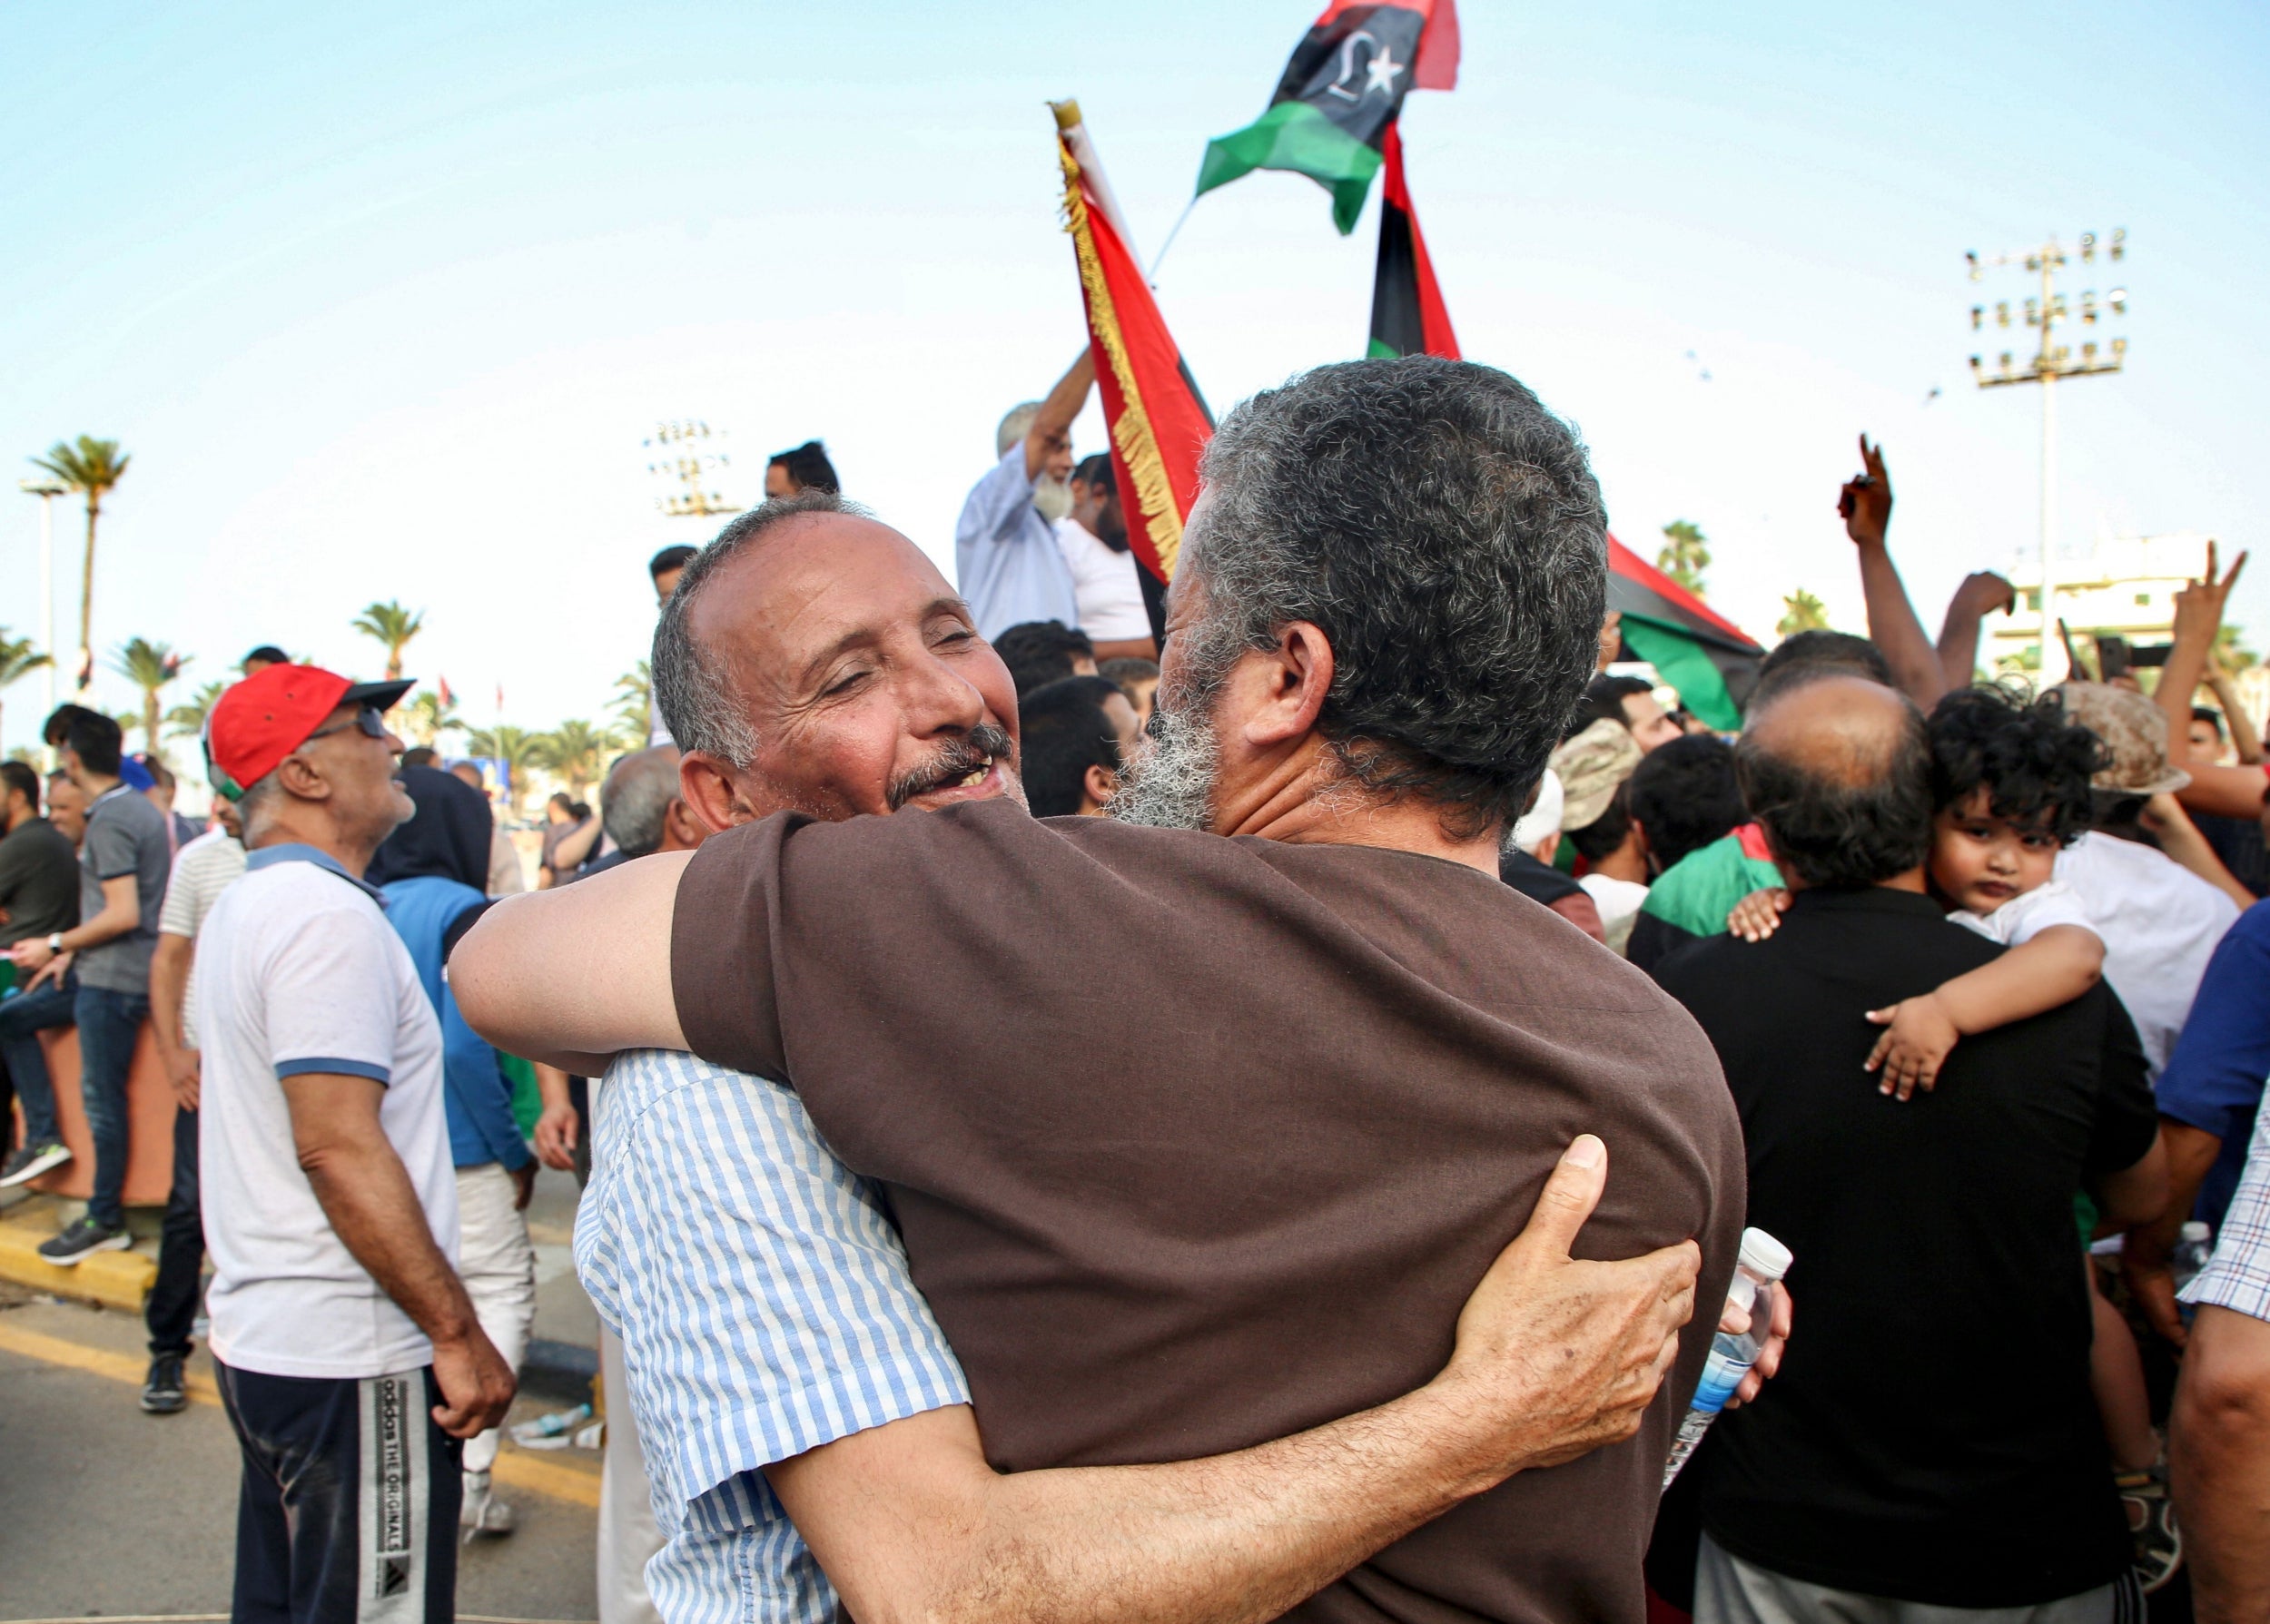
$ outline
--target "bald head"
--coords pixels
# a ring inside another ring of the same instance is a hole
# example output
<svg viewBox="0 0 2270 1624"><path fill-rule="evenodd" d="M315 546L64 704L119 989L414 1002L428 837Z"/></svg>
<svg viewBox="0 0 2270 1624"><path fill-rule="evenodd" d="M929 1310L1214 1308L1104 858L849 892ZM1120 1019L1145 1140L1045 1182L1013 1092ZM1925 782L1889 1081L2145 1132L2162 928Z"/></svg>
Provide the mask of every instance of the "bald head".
<svg viewBox="0 0 2270 1624"><path fill-rule="evenodd" d="M1931 837L1930 753L1922 718L1900 694L1870 680L1832 667L1784 680L1754 715L1736 748L1736 767L1745 802L1793 885L1848 889L1890 883L1912 875L1925 859Z"/></svg>

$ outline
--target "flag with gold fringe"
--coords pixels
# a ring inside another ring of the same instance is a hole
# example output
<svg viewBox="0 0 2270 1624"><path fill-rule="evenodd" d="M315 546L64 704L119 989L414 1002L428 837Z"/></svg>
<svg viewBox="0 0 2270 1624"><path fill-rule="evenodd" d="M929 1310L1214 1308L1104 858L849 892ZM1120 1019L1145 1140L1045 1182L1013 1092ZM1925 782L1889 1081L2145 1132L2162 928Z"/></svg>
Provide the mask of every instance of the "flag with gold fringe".
<svg viewBox="0 0 2270 1624"><path fill-rule="evenodd" d="M1065 229L1072 239L1120 498L1132 551L1145 571L1160 586L1172 579L1186 520L1198 494L1199 458L1215 424L1152 296L1151 289L1132 251L1130 233L1072 100L1052 104L1058 125ZM1147 591L1155 611L1158 595Z"/></svg>

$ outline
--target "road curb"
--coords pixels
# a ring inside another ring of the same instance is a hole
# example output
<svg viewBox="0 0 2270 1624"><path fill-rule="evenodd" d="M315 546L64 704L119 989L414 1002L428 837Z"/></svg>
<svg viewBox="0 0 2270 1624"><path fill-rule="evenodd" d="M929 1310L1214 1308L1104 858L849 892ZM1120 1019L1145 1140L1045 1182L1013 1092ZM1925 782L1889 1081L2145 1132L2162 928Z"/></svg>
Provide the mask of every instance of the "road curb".
<svg viewBox="0 0 2270 1624"><path fill-rule="evenodd" d="M140 1312L156 1273L155 1261L135 1251L101 1252L74 1266L59 1267L39 1257L37 1247L53 1237L54 1232L19 1224L0 1223L0 1280L65 1298L132 1312Z"/></svg>
<svg viewBox="0 0 2270 1624"><path fill-rule="evenodd" d="M0 1322L0 1351L139 1388L144 1379L146 1363L139 1357L93 1346L46 1333ZM597 1469L519 1449L507 1436L493 1469L494 1481L512 1487L522 1488L588 1509L599 1505L600 1477ZM192 1403L221 1406L222 1399L213 1380L200 1371L185 1372L184 1389Z"/></svg>

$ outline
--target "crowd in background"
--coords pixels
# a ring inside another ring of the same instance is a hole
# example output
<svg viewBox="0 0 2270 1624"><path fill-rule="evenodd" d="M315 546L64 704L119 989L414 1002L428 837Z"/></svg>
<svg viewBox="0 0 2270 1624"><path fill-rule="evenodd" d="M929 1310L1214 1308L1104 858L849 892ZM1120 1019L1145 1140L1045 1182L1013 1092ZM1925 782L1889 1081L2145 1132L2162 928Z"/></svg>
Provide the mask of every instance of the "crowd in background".
<svg viewBox="0 0 2270 1624"><path fill-rule="evenodd" d="M1602 985L1636 966L1688 1009L1715 1050L1742 1121L1751 1221L1791 1246L1797 1331L1767 1396L1721 1422L1664 1507L1647 1570L1661 1600L1712 1620L1897 1616L1901 1605L2072 1619L2190 1573L2202 1617L2240 1618L2270 1603L2270 922L2263 737L2209 666L2235 566L2185 590L2158 684L2082 668L2052 685L1975 680L1979 615L2012 596L1999 576L1966 581L1935 640L1914 615L1888 547L1892 490L1880 454L1840 495L1868 604L1869 635L1799 632L1762 660L1737 735L1714 733L1624 662L1615 622L1498 861L1499 879L1567 922L1554 949ZM129 757L111 717L64 705L45 724L56 771L1 763L0 938L17 983L0 1005L0 1088L20 1124L0 1186L25 1184L67 1164L40 1034L75 1025L94 1170L87 1208L40 1251L59 1266L125 1245L126 1076L146 1018L179 1107L142 1406L179 1411L209 1232L239 1304L215 1312L214 1351L237 1336L231 1403L253 1480L288 1448L355 1449L276 1382L396 1380L406 1360L465 1361L473 1398L439 1375L411 1408L439 1405L425 1585L447 1587L457 1530L496 1537L514 1526L489 1478L535 1300L525 1209L538 1161L588 1172L596 1107L589 1080L539 1065L540 1115L525 1137L512 1111L514 1069L459 1014L443 967L489 902L527 882L475 766L411 751L394 782L386 685L318 681L262 648L211 725L212 824L175 817L164 763ZM1013 681L1018 771L1035 817L1104 817L1155 729L1160 650L1108 456L1073 459L1069 431L1093 382L1085 356L1042 399L1011 411L958 527L959 591ZM612 763L595 810L562 793L547 807L535 889L558 889L656 852L692 851L711 831L684 794L662 705L648 745ZM272 1488L249 1496L238 1582L301 1617L325 1616L322 1545L353 1505L310 1520ZM603 1618L642 1617L644 1564L659 1549L628 1405L613 1407L600 1558ZM315 1013L300 1055L255 1052L247 999L384 1005L383 1034ZM335 1234L316 1290L251 1309L291 1222ZM773 459L768 498L838 491L818 441ZM298 1358L281 1319L318 1340L360 1314L363 1363ZM354 1227L424 1213L432 1255L381 1255ZM311 1160L308 1077L336 1083L331 1162ZM354 950L291 932L313 896ZM261 854L345 843L368 863L282 862ZM649 569L665 604L695 551L670 548ZM242 1127L219 1153L206 1107L218 1086ZM203 993L216 914L232 956ZM428 1078L421 1106L397 1085L413 1067ZM447 1157L446 1191L416 1156ZM370 1332L373 1303L403 1312Z"/></svg>

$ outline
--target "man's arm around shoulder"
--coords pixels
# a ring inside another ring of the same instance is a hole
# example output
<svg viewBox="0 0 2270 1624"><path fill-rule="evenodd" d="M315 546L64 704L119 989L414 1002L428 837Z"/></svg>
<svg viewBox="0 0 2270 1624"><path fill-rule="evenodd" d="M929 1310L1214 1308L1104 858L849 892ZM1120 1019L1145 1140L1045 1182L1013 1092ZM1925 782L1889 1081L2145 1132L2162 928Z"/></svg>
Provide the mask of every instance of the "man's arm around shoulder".
<svg viewBox="0 0 2270 1624"><path fill-rule="evenodd" d="M499 1049L583 1076L602 1076L607 1056L632 1048L686 1048L674 999L671 972L672 934L678 883L693 853L664 853L627 862L566 887L499 899L450 953L448 974L461 1013L478 1033Z"/></svg>
<svg viewBox="0 0 2270 1624"><path fill-rule="evenodd" d="M1496 1261L1461 1314L1453 1358L1437 1379L1404 1398L1314 1430L1230 1454L1164 1465L993 1472L967 1406L936 1410L849 1436L768 1468L766 1476L854 1617L866 1620L1081 1620L1086 1624L1187 1619L1241 1623L1273 1619L1406 1533L1523 1470L1557 1464L1633 1435L1677 1353L1679 1328L1690 1318L1700 1251L1690 1242L1624 1263L1572 1262L1568 1250L1605 1186L1605 1147L1584 1135L1555 1169L1526 1228Z"/></svg>

